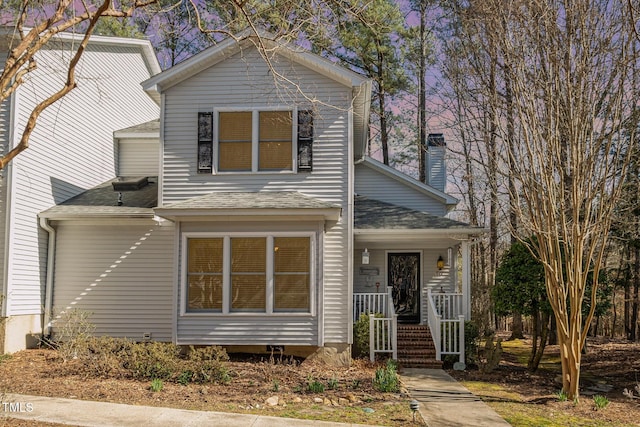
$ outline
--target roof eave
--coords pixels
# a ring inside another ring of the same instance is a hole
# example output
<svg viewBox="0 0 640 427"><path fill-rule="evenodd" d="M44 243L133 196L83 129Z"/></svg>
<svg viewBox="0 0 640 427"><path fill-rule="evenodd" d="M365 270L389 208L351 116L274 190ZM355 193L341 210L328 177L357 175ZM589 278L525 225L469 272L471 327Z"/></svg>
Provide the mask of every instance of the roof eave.
<svg viewBox="0 0 640 427"><path fill-rule="evenodd" d="M426 234L442 236L445 235L458 235L477 236L482 235L488 232L488 230L483 228L467 227L461 227L459 228L427 229L371 229L355 228L353 231L354 235L401 235Z"/></svg>
<svg viewBox="0 0 640 427"><path fill-rule="evenodd" d="M224 209L193 209L186 208L182 209L170 208L156 208L154 213L158 216L169 219L173 221L180 220L190 220L204 218L210 218L223 217L226 219L231 217L236 218L270 217L272 219L276 219L280 217L284 219L289 219L295 217L304 217L308 219L320 219L332 221L340 220L341 208L337 207L335 208L313 209L309 208L305 209Z"/></svg>
<svg viewBox="0 0 640 427"><path fill-rule="evenodd" d="M47 220L54 221L79 220L84 219L123 219L127 218L134 219L154 219L154 213L150 208L150 212L146 213L136 212L137 213L125 212L118 213L112 212L86 212L82 213L76 212L49 212L45 211L40 213L37 217L42 218Z"/></svg>
<svg viewBox="0 0 640 427"><path fill-rule="evenodd" d="M283 42L271 39L272 36L261 32L258 36L251 31L247 30L234 37L229 37L216 45L209 48L141 83L144 90L151 96L159 100L160 93L213 65L251 45L256 46L252 38L261 37L260 43L270 50L280 48L277 52L283 56L288 58L348 87L356 87L361 85L369 79L305 50L288 42Z"/></svg>

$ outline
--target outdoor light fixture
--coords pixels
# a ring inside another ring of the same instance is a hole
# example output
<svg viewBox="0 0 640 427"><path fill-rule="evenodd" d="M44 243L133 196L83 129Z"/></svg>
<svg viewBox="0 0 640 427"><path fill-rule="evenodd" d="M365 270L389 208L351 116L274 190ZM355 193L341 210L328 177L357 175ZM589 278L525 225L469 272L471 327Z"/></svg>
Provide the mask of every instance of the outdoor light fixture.
<svg viewBox="0 0 640 427"><path fill-rule="evenodd" d="M419 408L419 402L416 400L412 400L409 405L410 405L410 409L412 410L413 414L413 420L415 423L416 419L416 413Z"/></svg>
<svg viewBox="0 0 640 427"><path fill-rule="evenodd" d="M437 268L438 270L442 270L444 267L444 261L442 257L443 256L439 256L438 260L437 261Z"/></svg>
<svg viewBox="0 0 640 427"><path fill-rule="evenodd" d="M362 253L362 264L364 265L368 265L369 263L369 253L366 247Z"/></svg>

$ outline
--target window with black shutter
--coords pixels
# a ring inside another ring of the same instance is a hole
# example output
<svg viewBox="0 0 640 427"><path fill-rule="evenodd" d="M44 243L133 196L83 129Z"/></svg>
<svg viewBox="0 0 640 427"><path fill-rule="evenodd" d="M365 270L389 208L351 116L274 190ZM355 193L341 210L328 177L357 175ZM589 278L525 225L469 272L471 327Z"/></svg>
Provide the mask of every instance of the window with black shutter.
<svg viewBox="0 0 640 427"><path fill-rule="evenodd" d="M313 159L313 113L309 110L300 110L298 114L297 157L298 171L312 171Z"/></svg>
<svg viewBox="0 0 640 427"><path fill-rule="evenodd" d="M213 113L209 112L198 113L198 173L212 173L213 157Z"/></svg>

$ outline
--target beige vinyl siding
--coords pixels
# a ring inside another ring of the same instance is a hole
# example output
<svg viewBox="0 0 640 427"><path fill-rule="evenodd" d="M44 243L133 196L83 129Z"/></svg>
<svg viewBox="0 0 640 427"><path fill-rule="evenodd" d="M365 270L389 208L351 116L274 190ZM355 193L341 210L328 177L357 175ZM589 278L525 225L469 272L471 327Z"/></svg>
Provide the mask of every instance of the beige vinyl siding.
<svg viewBox="0 0 640 427"><path fill-rule="evenodd" d="M444 216L447 212L444 203L428 196L423 192L370 168L365 164L358 164L355 168L355 191L358 195L408 208L438 216Z"/></svg>
<svg viewBox="0 0 640 427"><path fill-rule="evenodd" d="M121 139L118 144L118 170L117 174L120 176L158 176L159 166L159 144L157 140L141 139Z"/></svg>
<svg viewBox="0 0 640 427"><path fill-rule="evenodd" d="M153 119L158 117L158 106L141 90L140 81L148 77L149 72L138 48L119 45L89 44L76 70L78 85L72 92L43 112L31 137L29 149L20 154L12 163L13 182L12 205L16 213L12 225L12 244L10 256L9 299L9 315L41 313L46 266L47 234L38 227L37 213L114 177L115 169L113 131ZM21 132L32 107L45 96L59 89L69 52L62 52L55 44L53 48L39 52L39 67L19 89L16 101L16 138Z"/></svg>
<svg viewBox="0 0 640 427"><path fill-rule="evenodd" d="M145 332L151 332L153 340L172 341L174 227L170 225L161 227L150 221L146 224L128 225L124 219L120 224L81 225L74 222L64 222L56 225L57 233L55 276L54 280L53 307L55 313L74 308L91 313L90 322L96 326L95 334L142 339Z"/></svg>
<svg viewBox="0 0 640 427"><path fill-rule="evenodd" d="M349 332L349 291L348 250L350 238L348 228L351 207L348 203L349 187L349 125L349 114L352 90L311 70L283 59L273 61L281 73L298 83L304 94L282 81L275 82L272 73L253 49L247 49L165 91L164 150L162 177L162 203L167 204L206 194L213 191L296 191L343 207L340 222L327 224L321 253L324 258L322 289L325 313L322 327L324 331L323 342L347 342ZM297 173L245 173L212 175L197 173L197 112L212 112L216 108L254 108L275 107L314 109L313 171ZM198 326L194 323L189 331L182 326L179 333L194 336ZM310 99L318 99L313 105ZM253 338L261 337L258 332Z"/></svg>
<svg viewBox="0 0 640 427"><path fill-rule="evenodd" d="M187 313L178 316L177 331L178 344L262 345L319 345L319 313L322 308L322 302L319 298L321 289L322 273L320 269L322 262L319 254L322 241L322 224L317 222L303 221L249 222L186 222L181 224L181 233L197 233L201 232L222 233L249 232L258 236L264 233L293 232L307 233L312 231L315 235L315 244L313 251L316 255L314 266L314 284L312 299L315 309L311 314L266 315L257 313L215 314L195 315ZM179 277L179 305L182 298L184 274L181 270Z"/></svg>

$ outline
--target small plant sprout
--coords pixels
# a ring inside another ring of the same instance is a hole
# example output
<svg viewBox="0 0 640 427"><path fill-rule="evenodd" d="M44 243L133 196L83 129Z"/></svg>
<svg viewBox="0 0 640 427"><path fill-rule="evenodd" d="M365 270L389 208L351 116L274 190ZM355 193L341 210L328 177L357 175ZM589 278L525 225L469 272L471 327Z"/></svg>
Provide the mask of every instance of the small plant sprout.
<svg viewBox="0 0 640 427"><path fill-rule="evenodd" d="M153 392L160 392L163 388L163 381L160 379L156 378L152 380L150 386L150 390Z"/></svg>
<svg viewBox="0 0 640 427"><path fill-rule="evenodd" d="M310 392L315 393L323 393L325 390L325 386L320 382L316 380L315 380L311 377L309 377L308 380L307 390Z"/></svg>
<svg viewBox="0 0 640 427"><path fill-rule="evenodd" d="M594 396L593 397L594 405L594 409L597 410L603 409L607 407L610 402L609 401L607 397L600 395L596 395Z"/></svg>
<svg viewBox="0 0 640 427"><path fill-rule="evenodd" d="M337 378L333 377L334 378L329 379L327 384L329 389L331 390L335 390L337 389L339 384L339 380Z"/></svg>
<svg viewBox="0 0 640 427"><path fill-rule="evenodd" d="M568 400L568 396L566 392L564 390L560 390L557 394L557 397L558 401L563 402L567 401Z"/></svg>
<svg viewBox="0 0 640 427"><path fill-rule="evenodd" d="M275 380L274 378L272 386L272 390L275 392L278 392L279 390L279 382L276 378Z"/></svg>
<svg viewBox="0 0 640 427"><path fill-rule="evenodd" d="M386 366L382 368L378 368L375 373L375 376L373 380L373 385L376 390L383 392L397 392L399 389L400 383L395 362L393 360L389 359Z"/></svg>

